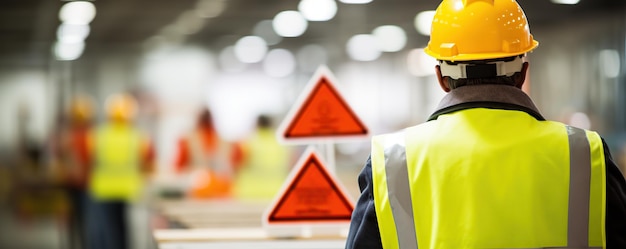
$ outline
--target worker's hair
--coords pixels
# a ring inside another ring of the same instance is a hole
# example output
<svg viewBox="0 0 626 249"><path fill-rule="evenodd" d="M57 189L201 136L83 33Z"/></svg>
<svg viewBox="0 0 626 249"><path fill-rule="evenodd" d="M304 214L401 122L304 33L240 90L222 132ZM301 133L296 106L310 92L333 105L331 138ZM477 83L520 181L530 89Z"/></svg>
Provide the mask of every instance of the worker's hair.
<svg viewBox="0 0 626 249"><path fill-rule="evenodd" d="M270 117L270 116L262 114L257 117L257 127L260 128L268 128L272 126L272 121Z"/></svg>
<svg viewBox="0 0 626 249"><path fill-rule="evenodd" d="M518 72L511 76L500 76L485 78L472 78L470 79L466 78L454 79L448 76L444 76L443 79L447 84L450 89L454 89L462 86L471 85L495 84L502 85L507 85L514 86L518 85L520 79L521 81L521 72ZM511 57L495 59L478 61L455 62L447 61L442 61L442 63L446 63L451 65L455 65L459 63L483 64L485 63L497 61L510 61L514 60L516 56Z"/></svg>
<svg viewBox="0 0 626 249"><path fill-rule="evenodd" d="M205 108L200 111L200 112L197 119L197 125L204 126L212 126L213 124L213 120L211 111L207 108Z"/></svg>
<svg viewBox="0 0 626 249"><path fill-rule="evenodd" d="M517 80L520 76L522 72L518 72L511 76L500 76L488 78L478 78L468 79L464 78L460 79L453 79L447 76L443 79L447 82L449 89L454 89L462 86L471 85L495 84L504 85L517 86Z"/></svg>

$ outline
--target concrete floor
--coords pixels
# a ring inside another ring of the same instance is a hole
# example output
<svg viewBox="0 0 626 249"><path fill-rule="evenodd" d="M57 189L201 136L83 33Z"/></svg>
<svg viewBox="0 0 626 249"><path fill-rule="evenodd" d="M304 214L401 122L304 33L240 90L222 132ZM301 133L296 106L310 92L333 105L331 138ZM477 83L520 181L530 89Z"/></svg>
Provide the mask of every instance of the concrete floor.
<svg viewBox="0 0 626 249"><path fill-rule="evenodd" d="M78 248L70 246L69 235L69 228L65 219L58 217L47 216L41 217L19 217L6 210L0 210L0 248L21 249L55 249ZM152 237L151 230L149 225L151 216L149 210L143 206L134 206L128 209L129 225L131 249L152 249L157 247Z"/></svg>

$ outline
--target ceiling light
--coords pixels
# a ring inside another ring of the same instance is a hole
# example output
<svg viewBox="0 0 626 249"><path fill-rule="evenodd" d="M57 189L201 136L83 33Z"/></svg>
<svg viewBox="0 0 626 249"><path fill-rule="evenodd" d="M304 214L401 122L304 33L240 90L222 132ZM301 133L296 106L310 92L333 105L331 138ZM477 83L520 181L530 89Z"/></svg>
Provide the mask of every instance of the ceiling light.
<svg viewBox="0 0 626 249"><path fill-rule="evenodd" d="M237 41L235 45L234 50L236 56L241 62L248 63L253 63L260 62L264 57L267 51L267 45L265 41L261 38L257 36L245 36Z"/></svg>
<svg viewBox="0 0 626 249"><path fill-rule="evenodd" d="M253 30L253 35L258 36L262 38L266 41L267 45L275 45L281 42L282 41L282 37L277 34L274 30L272 26L272 21L270 20L263 20L258 23L255 26Z"/></svg>
<svg viewBox="0 0 626 249"><path fill-rule="evenodd" d="M275 16L272 23L274 29L277 34L283 37L297 37L301 35L306 31L308 24L306 20L299 11L282 11Z"/></svg>
<svg viewBox="0 0 626 249"><path fill-rule="evenodd" d="M285 49L272 49L267 55L265 59L263 64L263 68L266 74L270 76L279 78L287 76L294 72L296 65L295 59L293 54L289 51Z"/></svg>
<svg viewBox="0 0 626 249"><path fill-rule="evenodd" d="M62 23L57 30L57 39L62 42L69 43L75 43L80 42L85 40L89 33L90 29L89 25L83 24L74 24Z"/></svg>
<svg viewBox="0 0 626 249"><path fill-rule="evenodd" d="M381 52L378 47L376 39L372 35L366 34L360 34L354 36L348 41L347 46L347 50L348 54L353 60L362 61L371 61L375 60L380 56Z"/></svg>
<svg viewBox="0 0 626 249"><path fill-rule="evenodd" d="M333 0L301 0L298 6L298 9L307 20L312 21L327 21L331 19L336 15L337 11L337 3Z"/></svg>
<svg viewBox="0 0 626 249"><path fill-rule="evenodd" d="M59 17L61 21L65 23L76 24L89 24L94 18L96 14L96 9L94 5L90 2L84 1L75 1L66 3L62 6L59 12Z"/></svg>
<svg viewBox="0 0 626 249"><path fill-rule="evenodd" d="M581 1L579 0L551 0L553 3L560 4L574 5L579 3Z"/></svg>
<svg viewBox="0 0 626 249"><path fill-rule="evenodd" d="M82 42L74 42L70 43L64 42L59 42L55 43L54 50L55 56L57 60L66 61L75 60L79 58L82 54L85 46L84 42L80 41Z"/></svg>
<svg viewBox="0 0 626 249"><path fill-rule="evenodd" d="M405 33L403 29L397 26L391 25L384 25L386 26L381 26L375 29L372 33L376 39L379 47L382 51L387 52L396 52L402 50L406 44L407 38Z"/></svg>
<svg viewBox="0 0 626 249"><path fill-rule="evenodd" d="M348 4L364 4L372 2L372 0L340 0L340 2Z"/></svg>
<svg viewBox="0 0 626 249"><path fill-rule="evenodd" d="M432 23L435 13L435 11L431 10L429 11L424 11L417 14L414 20L414 25L417 31L421 34L426 36L430 36L431 29Z"/></svg>

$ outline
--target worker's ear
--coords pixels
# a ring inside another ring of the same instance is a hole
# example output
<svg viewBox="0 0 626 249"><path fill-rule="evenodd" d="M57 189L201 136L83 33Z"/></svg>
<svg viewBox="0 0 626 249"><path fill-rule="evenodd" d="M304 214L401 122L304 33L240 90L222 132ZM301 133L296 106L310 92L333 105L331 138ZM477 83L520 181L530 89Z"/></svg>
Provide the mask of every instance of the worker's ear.
<svg viewBox="0 0 626 249"><path fill-rule="evenodd" d="M441 69L439 65L438 64L435 68L436 73L439 84L443 91L448 92L451 90L447 83L447 81L443 78L441 73Z"/></svg>
<svg viewBox="0 0 626 249"><path fill-rule="evenodd" d="M529 64L528 62L524 62L520 73L519 73L515 79L516 83L516 87L521 89L525 81Z"/></svg>

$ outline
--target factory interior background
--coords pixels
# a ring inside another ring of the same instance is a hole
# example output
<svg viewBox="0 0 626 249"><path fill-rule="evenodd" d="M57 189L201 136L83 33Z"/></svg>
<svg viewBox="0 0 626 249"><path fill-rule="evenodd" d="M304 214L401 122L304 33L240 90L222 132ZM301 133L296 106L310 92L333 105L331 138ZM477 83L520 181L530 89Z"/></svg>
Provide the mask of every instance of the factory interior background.
<svg viewBox="0 0 626 249"><path fill-rule="evenodd" d="M359 195L357 176L369 156L371 136L395 131L425 122L445 94L439 87L434 71L436 61L422 52L429 39L430 23L439 0L274 0L253 1L233 0L104 0L86 1L44 0L3 0L0 9L0 248L82 248L73 225L72 194L68 188L67 154L76 153L59 141L77 113L81 113L86 126L97 127L110 121L110 101L117 96L131 96L134 107L123 110L132 117L127 121L144 137L146 166L141 197L126 207L130 248L159 248L153 232L159 229L177 229L261 227L261 214L275 197L269 196L252 200L232 194L215 197L203 192L189 192L201 176L194 171L196 128L209 121L217 146L229 147L222 157L238 172L253 160L267 160L280 167L279 185L309 146L317 149L325 160L332 161L333 171L354 202ZM545 118L600 132L610 148L614 159L624 172L626 168L626 2L622 0L519 0L539 47L528 55L530 70L523 90L531 96ZM369 134L353 139L328 139L286 144L276 133L321 67L326 68L345 101L367 128ZM268 132L265 146L251 142L258 134L260 116ZM257 188L261 183L244 180L243 188Z"/></svg>

